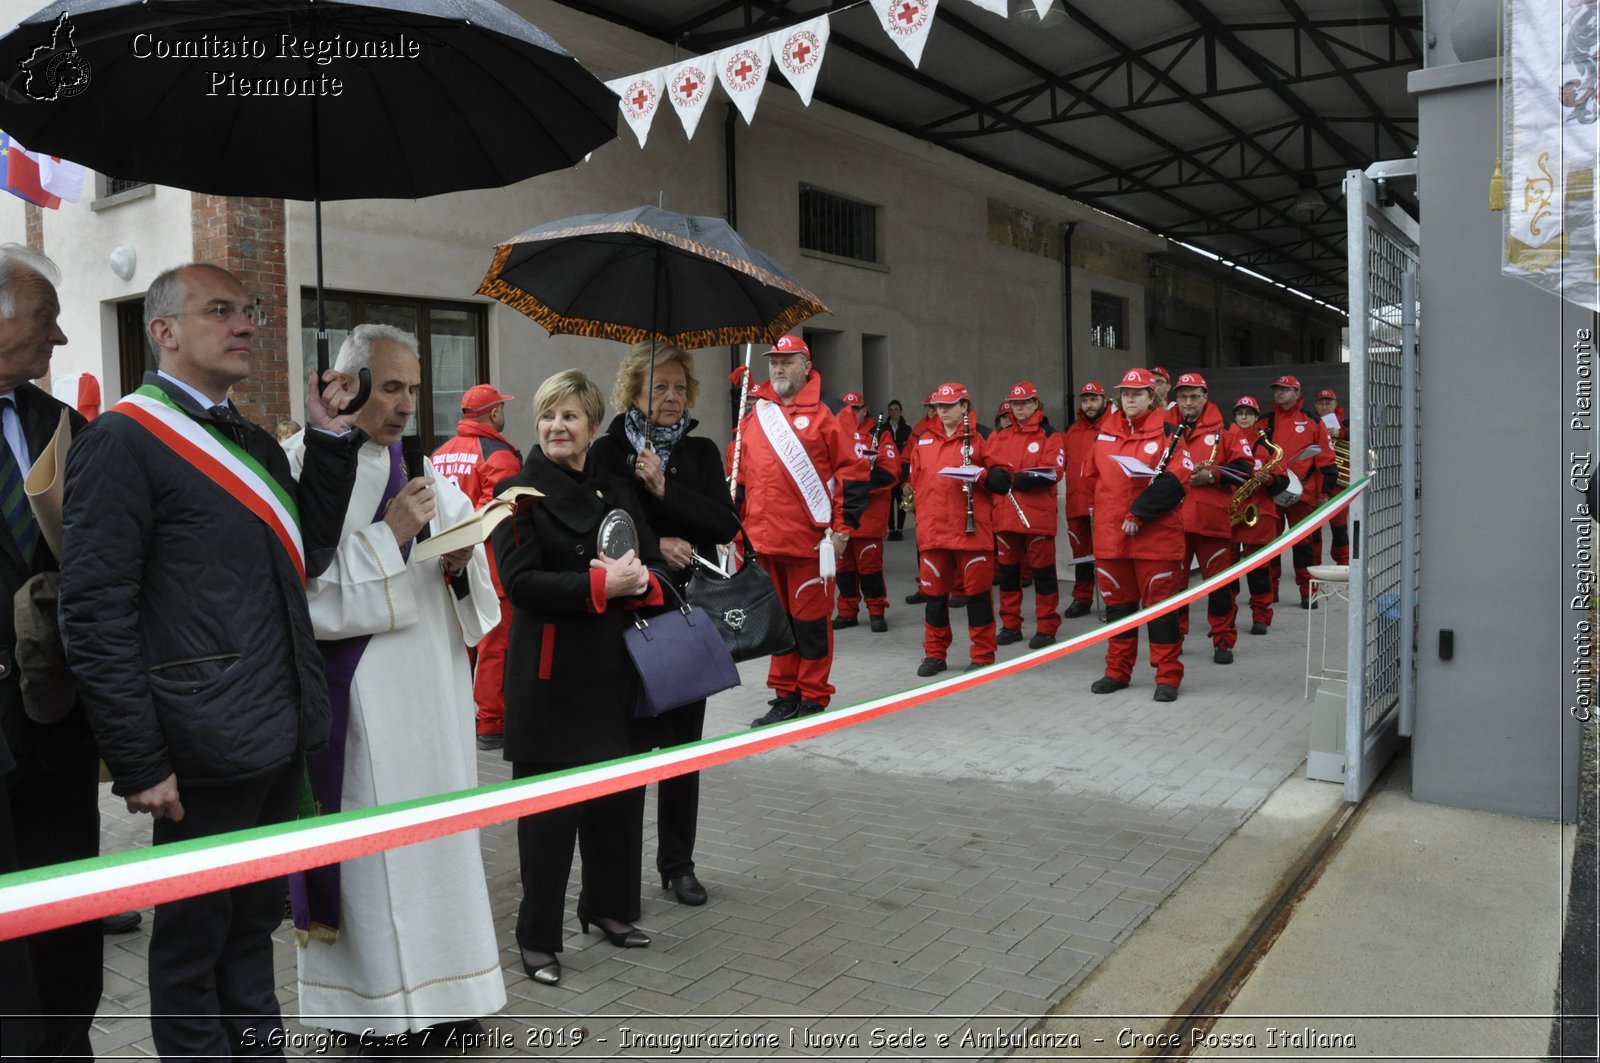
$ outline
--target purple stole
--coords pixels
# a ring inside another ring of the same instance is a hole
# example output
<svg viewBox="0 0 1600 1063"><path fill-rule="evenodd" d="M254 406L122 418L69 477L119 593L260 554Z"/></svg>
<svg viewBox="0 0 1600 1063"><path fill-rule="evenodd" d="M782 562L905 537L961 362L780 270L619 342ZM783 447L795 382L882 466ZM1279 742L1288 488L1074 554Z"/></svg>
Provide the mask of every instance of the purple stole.
<svg viewBox="0 0 1600 1063"><path fill-rule="evenodd" d="M324 751L306 756L306 775L316 815L341 812L346 740L350 713L351 689L355 672L371 636L363 635L317 642L323 655L331 709L331 726L328 746ZM288 879L297 939L307 936L332 943L340 929L340 865L336 863L291 874ZM390 475L372 522L381 521L389 504L408 483L400 443L390 444ZM409 544L401 547L402 557L409 557Z"/></svg>

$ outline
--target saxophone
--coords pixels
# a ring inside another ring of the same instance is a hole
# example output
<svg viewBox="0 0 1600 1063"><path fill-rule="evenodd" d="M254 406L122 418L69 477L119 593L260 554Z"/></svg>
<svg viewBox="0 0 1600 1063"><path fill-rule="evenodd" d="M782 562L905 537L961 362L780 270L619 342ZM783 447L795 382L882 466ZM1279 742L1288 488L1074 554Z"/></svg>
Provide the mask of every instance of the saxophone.
<svg viewBox="0 0 1600 1063"><path fill-rule="evenodd" d="M1271 459L1241 485L1233 495L1230 506L1230 526L1244 525L1253 528L1259 519L1259 507L1253 503L1248 503L1249 498L1272 480L1284 457L1283 449L1273 443L1264 432L1258 438L1257 442L1267 447L1272 454Z"/></svg>

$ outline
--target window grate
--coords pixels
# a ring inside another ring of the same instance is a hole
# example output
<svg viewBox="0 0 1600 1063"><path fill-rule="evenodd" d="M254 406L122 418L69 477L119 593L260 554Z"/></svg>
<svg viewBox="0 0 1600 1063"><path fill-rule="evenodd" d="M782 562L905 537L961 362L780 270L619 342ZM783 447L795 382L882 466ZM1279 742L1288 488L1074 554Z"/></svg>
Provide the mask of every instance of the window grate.
<svg viewBox="0 0 1600 1063"><path fill-rule="evenodd" d="M854 260L876 264L880 262L877 235L878 207L803 185L799 197L800 246L804 249Z"/></svg>
<svg viewBox="0 0 1600 1063"><path fill-rule="evenodd" d="M134 179L126 179L107 176L105 180L105 193L107 197L141 187L150 183L146 181Z"/></svg>
<svg viewBox="0 0 1600 1063"><path fill-rule="evenodd" d="M1125 350L1129 348L1126 331L1127 299L1097 291L1091 291L1090 309L1091 341L1094 346Z"/></svg>

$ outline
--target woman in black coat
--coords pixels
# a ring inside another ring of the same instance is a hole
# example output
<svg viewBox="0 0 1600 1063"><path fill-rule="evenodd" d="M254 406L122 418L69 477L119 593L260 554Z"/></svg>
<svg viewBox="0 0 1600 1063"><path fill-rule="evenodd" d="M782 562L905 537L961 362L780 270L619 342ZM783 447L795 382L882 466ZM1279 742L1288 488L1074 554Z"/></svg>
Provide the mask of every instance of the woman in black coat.
<svg viewBox="0 0 1600 1063"><path fill-rule="evenodd" d="M651 345L636 345L621 365L613 394L613 407L621 411L592 446L590 460L614 475L635 478L642 486L644 507L672 579L684 591L693 568L691 550L715 562L718 545L732 540L739 528L723 474L722 453L713 441L690 434L698 423L688 415L700 392L691 355L675 347L656 345L652 383L650 379ZM704 905L708 894L696 876L693 854L698 814L699 773L692 772L661 781L658 786L658 868L663 886L686 905ZM703 699L667 712L658 718L658 745L675 746L701 739L706 705Z"/></svg>
<svg viewBox="0 0 1600 1063"><path fill-rule="evenodd" d="M612 476L587 455L603 413L603 394L581 371L569 370L545 380L533 399L540 445L530 454L521 473L502 482L498 489L533 486L546 496L523 504L492 535L505 597L513 609L507 657L504 755L517 779L631 754L651 748L649 720L636 724L631 715L640 682L622 638L633 608L662 602L662 590L641 561L660 563L660 554L631 479ZM585 933L592 923L618 947L645 947L651 939L632 924L639 917L644 787L520 818L518 836L523 892L515 931L528 977L546 984L559 983L563 912L575 841L583 849L582 884L576 915ZM597 530L612 509L626 510L637 526L640 550L613 560L597 553Z"/></svg>

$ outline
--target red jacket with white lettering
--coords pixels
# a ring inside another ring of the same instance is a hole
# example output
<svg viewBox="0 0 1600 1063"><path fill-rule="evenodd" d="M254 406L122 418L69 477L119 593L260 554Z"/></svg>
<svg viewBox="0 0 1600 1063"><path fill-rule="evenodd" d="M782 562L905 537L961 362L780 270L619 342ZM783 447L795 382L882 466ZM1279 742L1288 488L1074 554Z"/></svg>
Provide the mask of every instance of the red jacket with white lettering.
<svg viewBox="0 0 1600 1063"><path fill-rule="evenodd" d="M1185 544L1181 507L1192 462L1180 439L1164 471L1156 477L1130 475L1113 457L1130 458L1154 470L1179 428L1166 420L1165 410L1152 409L1131 425L1120 408L1103 414L1085 473L1094 490L1094 554L1097 559L1183 560ZM1141 523L1141 530L1131 537L1121 527L1130 514Z"/></svg>
<svg viewBox="0 0 1600 1063"><path fill-rule="evenodd" d="M1092 455L1096 437L1110 410L1110 406L1103 406L1101 414L1091 421L1080 413L1065 432L1063 441L1065 456L1065 517L1088 517L1093 505L1093 486L1085 477L1085 467Z"/></svg>
<svg viewBox="0 0 1600 1063"><path fill-rule="evenodd" d="M1024 532L1034 535L1056 536L1058 528L1058 485L1064 469L1063 435L1053 430L1041 411L1036 410L1025 424L996 430L987 442L989 452L1012 472L1012 497L995 496L993 517L995 529L1002 532ZM1018 505L1027 516L1029 526L1025 529L1017 511ZM1049 475L1023 471L1048 468Z"/></svg>
<svg viewBox="0 0 1600 1063"><path fill-rule="evenodd" d="M1263 420L1273 442L1284 449L1285 464L1302 481L1304 488L1300 503L1314 504L1329 496L1337 473L1331 439L1325 425L1315 417L1304 412L1298 399L1287 412L1274 408ZM1313 457L1294 459L1310 446L1318 446L1321 452Z"/></svg>
<svg viewBox="0 0 1600 1063"><path fill-rule="evenodd" d="M474 507L480 507L492 498L500 481L522 470L522 457L515 447L489 424L463 418L458 423L456 436L439 447L433 454L431 460L434 470L454 483L471 500Z"/></svg>
<svg viewBox="0 0 1600 1063"><path fill-rule="evenodd" d="M975 532L966 533L967 496L959 479L938 474L941 468L963 465L964 430L959 426L948 436L938 421L927 431L913 441L911 456L911 484L915 493L916 542L919 550L990 551L993 547L992 496L1002 495L1011 487L1008 468L991 454L990 445L976 430L971 431L971 464L989 470L973 483L972 504ZM974 413L967 411L968 424Z"/></svg>
<svg viewBox="0 0 1600 1063"><path fill-rule="evenodd" d="M739 482L743 524L757 552L792 558L813 558L825 531L859 527L869 493L867 464L857 457L853 438L822 399L820 374L811 372L792 404L785 406L767 381L753 389L751 407L743 423L739 460ZM763 401L787 421L805 450L802 459L810 462L825 488L830 514L828 521L816 521L799 487L762 427L758 407ZM843 484L843 506L835 503L835 487Z"/></svg>
<svg viewBox="0 0 1600 1063"><path fill-rule="evenodd" d="M873 437L877 430L876 420L869 416L859 427L854 436L857 455L869 463L870 471L869 479L870 493L860 525L853 535L865 539L882 539L887 537L893 489L901 477L903 460L890 430L884 430L878 438L875 453L873 446ZM844 504L844 489L842 484L835 494L835 504L841 508Z"/></svg>
<svg viewBox="0 0 1600 1063"><path fill-rule="evenodd" d="M1254 460L1248 444L1236 429L1226 428L1220 411L1214 403L1207 401L1195 426L1191 428L1186 438L1186 446L1196 467L1209 460L1216 480L1212 484L1198 485L1191 478L1182 508L1183 521L1186 533L1226 540L1232 535L1229 511L1234 490L1254 471ZM1220 471L1224 467L1233 471L1240 479L1230 479Z"/></svg>

